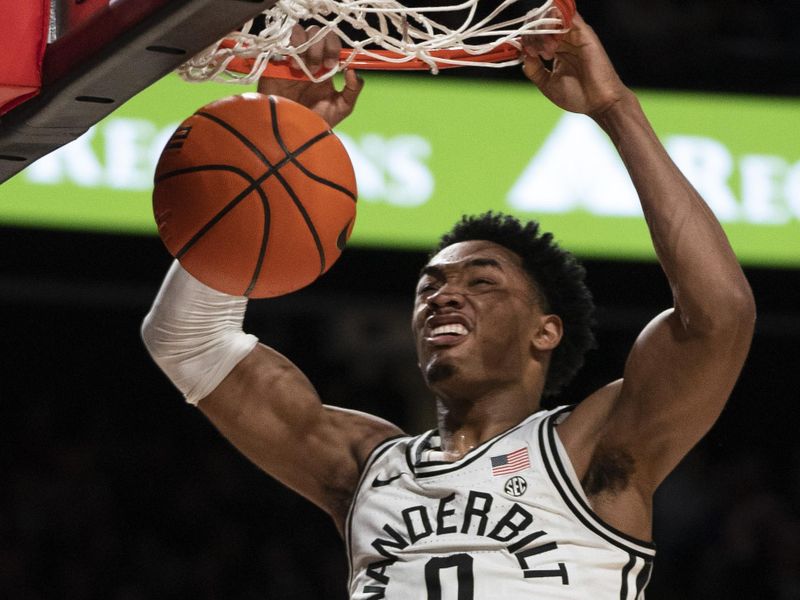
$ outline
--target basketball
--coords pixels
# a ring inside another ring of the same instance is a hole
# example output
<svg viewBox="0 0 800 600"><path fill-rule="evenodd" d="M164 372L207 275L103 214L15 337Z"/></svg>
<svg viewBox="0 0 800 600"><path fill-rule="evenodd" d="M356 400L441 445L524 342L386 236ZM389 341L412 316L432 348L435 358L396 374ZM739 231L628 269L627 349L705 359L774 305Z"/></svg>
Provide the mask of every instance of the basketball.
<svg viewBox="0 0 800 600"><path fill-rule="evenodd" d="M352 231L356 212L356 183L352 164L344 147L323 118L293 100L254 93L226 97L202 107L179 126L162 151L154 176L153 209L160 237L167 248L189 273L210 287L229 294L257 298L277 296L293 292L313 282L338 259Z"/></svg>

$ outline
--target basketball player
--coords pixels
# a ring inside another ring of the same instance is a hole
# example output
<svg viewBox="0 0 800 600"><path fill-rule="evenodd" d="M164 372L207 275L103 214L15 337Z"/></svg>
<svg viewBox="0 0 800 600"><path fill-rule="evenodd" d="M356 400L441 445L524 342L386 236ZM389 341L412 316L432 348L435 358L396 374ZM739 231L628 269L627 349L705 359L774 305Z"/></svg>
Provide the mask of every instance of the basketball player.
<svg viewBox="0 0 800 600"><path fill-rule="evenodd" d="M654 550L651 538L653 494L661 482L716 421L733 387L750 345L755 315L751 291L717 220L661 147L633 93L621 83L593 30L577 15L572 30L563 37L529 42L523 71L547 98L563 109L589 115L606 131L616 146L637 189L657 255L674 293L674 306L653 318L632 347L622 376L573 406L541 411L542 395L555 393L576 372L593 340L589 328L592 306L580 266L535 226L494 214L465 218L441 242L420 275L411 319L420 369L437 402L438 429L413 438L380 418L322 404L309 380L286 358L241 330L247 300L210 290L174 263L143 326L143 338L154 359L184 394L237 447L258 466L329 513L349 547L351 599L422 599L639 599L650 576ZM330 85L265 82L261 91L283 93L320 111L334 125L352 110L362 84L351 72L341 93ZM322 64L338 54L335 39L313 49L312 63ZM555 59L547 69L541 57Z"/></svg>

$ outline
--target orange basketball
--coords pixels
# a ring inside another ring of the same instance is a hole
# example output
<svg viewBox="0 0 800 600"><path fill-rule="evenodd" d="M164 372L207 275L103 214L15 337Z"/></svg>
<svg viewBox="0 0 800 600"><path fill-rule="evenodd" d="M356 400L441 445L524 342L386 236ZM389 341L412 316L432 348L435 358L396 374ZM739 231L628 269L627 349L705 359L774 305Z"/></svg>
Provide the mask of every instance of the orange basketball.
<svg viewBox="0 0 800 600"><path fill-rule="evenodd" d="M342 143L320 116L295 102L279 97L248 92L209 103L183 122L169 140L156 167L153 206L159 234L170 253L198 280L222 292L256 298L284 295L312 283L338 259L352 231L356 209L356 183L352 164Z"/></svg>

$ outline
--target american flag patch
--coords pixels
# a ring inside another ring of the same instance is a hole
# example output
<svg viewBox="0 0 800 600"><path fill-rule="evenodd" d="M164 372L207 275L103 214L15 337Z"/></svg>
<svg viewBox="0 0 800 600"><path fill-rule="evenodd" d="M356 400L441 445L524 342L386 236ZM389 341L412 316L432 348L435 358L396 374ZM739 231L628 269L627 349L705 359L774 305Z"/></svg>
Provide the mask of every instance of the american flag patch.
<svg viewBox="0 0 800 600"><path fill-rule="evenodd" d="M514 473L530 467L529 453L527 447L523 447L510 453L490 458L492 467L492 475L496 476Z"/></svg>

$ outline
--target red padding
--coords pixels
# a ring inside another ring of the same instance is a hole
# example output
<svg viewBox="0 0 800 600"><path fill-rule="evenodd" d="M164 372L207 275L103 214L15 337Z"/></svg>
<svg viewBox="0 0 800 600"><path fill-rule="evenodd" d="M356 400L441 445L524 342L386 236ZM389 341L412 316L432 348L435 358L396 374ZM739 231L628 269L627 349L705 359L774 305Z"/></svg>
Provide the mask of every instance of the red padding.
<svg viewBox="0 0 800 600"><path fill-rule="evenodd" d="M70 4L66 16L66 31L71 32L98 13L105 9L109 4L109 0L84 0L79 3L77 2Z"/></svg>
<svg viewBox="0 0 800 600"><path fill-rule="evenodd" d="M4 15L0 21L0 115L39 93L42 82L42 64L48 37L50 0L0 0L0 14Z"/></svg>
<svg viewBox="0 0 800 600"><path fill-rule="evenodd" d="M48 50L44 65L44 85L49 85L66 75L81 63L102 50L105 46L151 14L168 4L171 0L116 0L113 4L108 3L93 12L73 30L53 42ZM131 65L132 70L137 65Z"/></svg>

